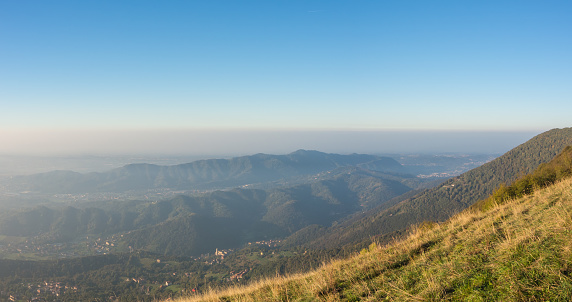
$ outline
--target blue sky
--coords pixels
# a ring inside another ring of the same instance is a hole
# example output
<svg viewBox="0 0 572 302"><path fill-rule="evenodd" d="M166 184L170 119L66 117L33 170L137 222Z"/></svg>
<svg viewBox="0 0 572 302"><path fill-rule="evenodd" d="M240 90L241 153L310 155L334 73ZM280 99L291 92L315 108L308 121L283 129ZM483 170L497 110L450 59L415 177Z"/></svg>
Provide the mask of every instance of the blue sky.
<svg viewBox="0 0 572 302"><path fill-rule="evenodd" d="M70 137L69 131L88 131L104 143L109 131L211 131L302 131L442 131L519 132L536 133L550 129L571 126L572 96L572 1L269 1L1 1L0 9L0 136L6 142L22 146L48 146L45 137ZM60 145L71 144L72 140L61 138Z"/></svg>

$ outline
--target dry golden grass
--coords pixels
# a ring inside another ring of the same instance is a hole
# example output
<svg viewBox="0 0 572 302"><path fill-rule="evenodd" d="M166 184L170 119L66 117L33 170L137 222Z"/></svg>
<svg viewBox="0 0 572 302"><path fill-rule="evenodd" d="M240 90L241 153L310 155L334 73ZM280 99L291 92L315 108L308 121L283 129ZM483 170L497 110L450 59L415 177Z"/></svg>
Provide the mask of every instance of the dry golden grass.
<svg viewBox="0 0 572 302"><path fill-rule="evenodd" d="M466 211L454 216L447 223L426 225L413 230L407 238L382 247L372 246L368 252L357 255L349 259L334 261L310 273L278 277L256 282L246 286L234 287L178 300L179 302L206 301L440 301L568 301L572 295L572 179L568 179L528 196L494 207L486 212Z"/></svg>

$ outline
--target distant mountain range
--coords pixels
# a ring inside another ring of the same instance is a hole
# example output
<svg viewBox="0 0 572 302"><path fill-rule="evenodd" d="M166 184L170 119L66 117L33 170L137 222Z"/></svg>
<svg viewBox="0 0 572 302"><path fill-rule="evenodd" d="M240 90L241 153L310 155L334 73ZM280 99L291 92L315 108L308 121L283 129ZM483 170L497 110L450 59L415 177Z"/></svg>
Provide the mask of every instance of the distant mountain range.
<svg viewBox="0 0 572 302"><path fill-rule="evenodd" d="M266 183L279 180L285 180L332 170L336 168L349 166L362 167L376 171L398 173L408 173L406 169L392 158L371 155L357 154L344 155L323 153L316 151L299 150L286 155L277 155L259 154L228 159L215 159L194 161L190 163L170 166L162 166L150 164L132 164L106 172L85 174L69 171L56 171L25 176L17 176L10 179L6 185L12 191L31 191L41 193L80 193L103 192L122 192L166 188L176 190L208 190L230 188L259 183Z"/></svg>

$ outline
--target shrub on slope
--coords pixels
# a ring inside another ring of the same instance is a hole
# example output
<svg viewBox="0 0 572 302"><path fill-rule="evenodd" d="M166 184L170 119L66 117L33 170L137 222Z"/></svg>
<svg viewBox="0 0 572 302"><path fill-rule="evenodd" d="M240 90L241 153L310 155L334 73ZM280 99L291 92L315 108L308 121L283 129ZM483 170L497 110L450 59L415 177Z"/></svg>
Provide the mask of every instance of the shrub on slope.
<svg viewBox="0 0 572 302"><path fill-rule="evenodd" d="M511 199L519 198L525 195L531 194L534 190L546 187L572 175L572 146L568 146L561 153L548 163L542 164L532 173L520 178L509 186L503 185L496 189L490 197L475 204L473 208L484 210L490 208L496 204L504 203Z"/></svg>

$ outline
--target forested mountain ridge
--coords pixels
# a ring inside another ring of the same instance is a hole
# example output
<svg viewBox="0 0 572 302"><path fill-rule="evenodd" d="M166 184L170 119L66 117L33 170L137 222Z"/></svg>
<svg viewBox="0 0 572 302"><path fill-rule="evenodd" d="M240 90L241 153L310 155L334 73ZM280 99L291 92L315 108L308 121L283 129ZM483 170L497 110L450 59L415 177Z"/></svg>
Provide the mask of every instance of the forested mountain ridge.
<svg viewBox="0 0 572 302"><path fill-rule="evenodd" d="M424 221L444 221L453 214L466 208L491 194L495 188L502 184L509 183L537 168L542 163L547 163L567 146L572 144L572 128L550 130L536 136L492 161L446 181L439 186L421 191L411 197L411 193L399 197L370 212L327 229L313 227L301 231L286 241L293 246L302 244L312 247L332 247L365 241L374 236L383 237L388 240L395 236L395 232L402 231L410 225L420 223ZM395 204L391 208L387 208L387 204Z"/></svg>
<svg viewBox="0 0 572 302"><path fill-rule="evenodd" d="M299 150L286 155L278 155L258 154L228 159L215 159L194 161L190 163L170 166L162 166L150 164L132 164L106 172L82 174L70 171L56 171L25 176L15 176L9 180L7 186L15 190L51 193L119 192L165 188L177 190L200 190L236 187L254 183L266 182L304 175L310 175L346 166L362 166L372 170L390 172L406 173L405 168L392 158L361 154L342 155L325 153L316 151Z"/></svg>

